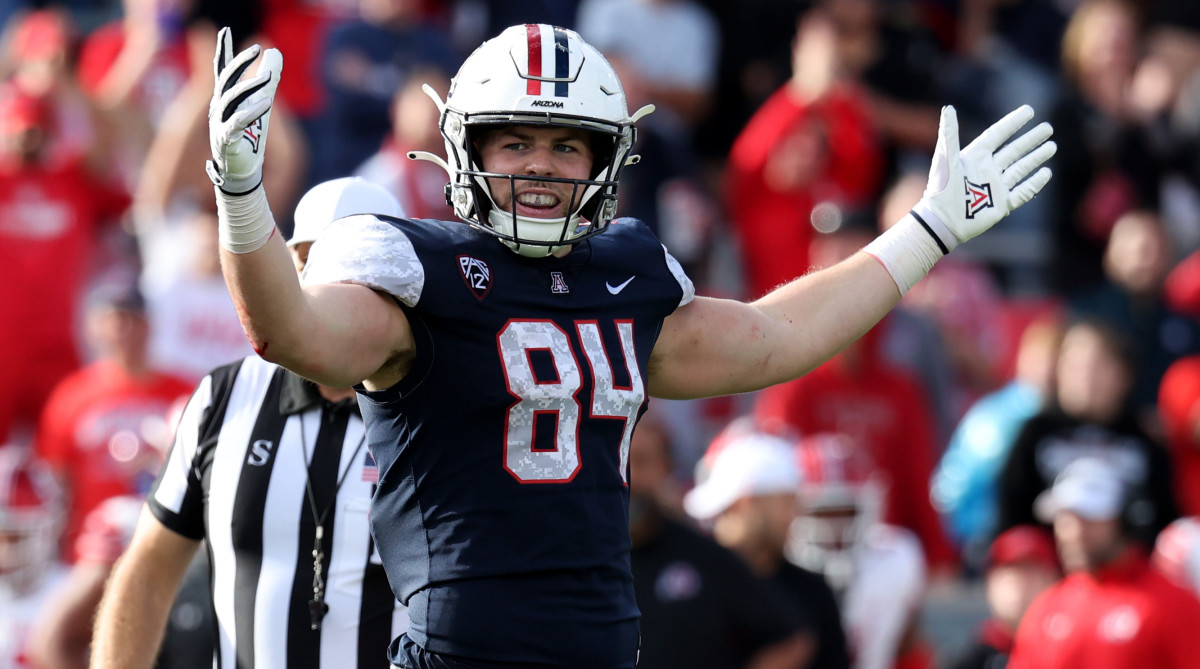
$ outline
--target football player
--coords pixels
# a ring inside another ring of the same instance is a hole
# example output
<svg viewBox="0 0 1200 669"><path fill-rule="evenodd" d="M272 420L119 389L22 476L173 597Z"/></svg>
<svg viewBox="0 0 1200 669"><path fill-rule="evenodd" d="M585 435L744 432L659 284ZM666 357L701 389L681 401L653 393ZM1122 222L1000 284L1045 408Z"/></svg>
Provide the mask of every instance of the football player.
<svg viewBox="0 0 1200 669"><path fill-rule="evenodd" d="M25 449L11 445L0 445L0 667L29 667L33 665L26 654L32 623L66 575L67 569L58 559L58 545L65 520L66 508L63 490L47 465L31 457Z"/></svg>
<svg viewBox="0 0 1200 669"><path fill-rule="evenodd" d="M926 586L925 558L919 540L912 531L882 522L887 484L863 447L844 435L829 433L803 437L793 449L801 470L799 511L790 531L788 557L800 566L823 574L840 598L840 608L856 669L884 669L929 666L923 659L929 651L917 635L918 617Z"/></svg>
<svg viewBox="0 0 1200 669"><path fill-rule="evenodd" d="M622 170L634 163L635 124L653 108L628 111L621 83L606 58L572 31L539 23L509 27L465 59L444 101L434 95L447 156L415 155L445 165L449 200L461 221L414 221L369 215L341 219L314 243L303 279L297 280L260 183L272 103L282 67L280 52L253 47L235 55L228 30L219 33L209 131L213 158L208 165L219 209L223 268L248 336L261 355L319 383L340 387L359 384L359 399L380 478L370 515L374 536L397 597L410 607L411 630L392 642L388 658L399 667L444 666L634 667L638 652L638 616L629 563L628 452L632 431L650 395L681 399L745 392L797 377L866 331L944 254L990 227L1041 190L1051 176L1041 165L1056 150L1046 123L1013 138L1034 112L1019 108L960 151L955 111L946 107L927 193L914 212L854 257L832 268L804 276L751 304L695 296L691 280L643 223L614 219Z"/></svg>

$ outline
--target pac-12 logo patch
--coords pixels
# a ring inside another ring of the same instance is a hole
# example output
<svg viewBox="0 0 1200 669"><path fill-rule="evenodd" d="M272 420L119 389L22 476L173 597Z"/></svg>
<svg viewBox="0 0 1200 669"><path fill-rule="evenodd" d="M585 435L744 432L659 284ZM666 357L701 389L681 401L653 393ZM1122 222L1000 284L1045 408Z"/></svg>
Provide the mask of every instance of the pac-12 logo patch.
<svg viewBox="0 0 1200 669"><path fill-rule="evenodd" d="M243 138L249 142L253 153L257 154L259 153L263 124L263 117L259 117L243 130Z"/></svg>
<svg viewBox="0 0 1200 669"><path fill-rule="evenodd" d="M468 256L460 256L457 258L459 265L460 273L468 287L475 295L481 301L490 290L490 269L484 261Z"/></svg>
<svg viewBox="0 0 1200 669"><path fill-rule="evenodd" d="M964 181L966 198L966 218L971 219L983 209L993 207L992 191L990 183L978 184L973 183L964 177Z"/></svg>

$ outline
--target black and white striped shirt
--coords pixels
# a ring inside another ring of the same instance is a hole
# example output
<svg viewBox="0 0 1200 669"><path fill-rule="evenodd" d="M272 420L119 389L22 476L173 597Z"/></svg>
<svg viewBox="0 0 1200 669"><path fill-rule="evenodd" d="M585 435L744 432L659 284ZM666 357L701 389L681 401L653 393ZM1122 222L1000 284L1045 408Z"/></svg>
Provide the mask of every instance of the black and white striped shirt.
<svg viewBox="0 0 1200 669"><path fill-rule="evenodd" d="M395 601L370 535L367 518L370 498L378 478L375 464L363 442L363 426L354 398L333 404L321 398L315 386L279 366L251 357L218 369L202 380L182 416L170 456L148 500L150 510L165 526L188 538L206 539L212 567L212 590L218 642L213 666L219 669L274 669L387 667L387 644L407 628L408 618L402 606ZM308 601L312 598L315 523L305 485L309 472L318 513L324 513L325 601L329 607L318 631L311 630Z"/></svg>

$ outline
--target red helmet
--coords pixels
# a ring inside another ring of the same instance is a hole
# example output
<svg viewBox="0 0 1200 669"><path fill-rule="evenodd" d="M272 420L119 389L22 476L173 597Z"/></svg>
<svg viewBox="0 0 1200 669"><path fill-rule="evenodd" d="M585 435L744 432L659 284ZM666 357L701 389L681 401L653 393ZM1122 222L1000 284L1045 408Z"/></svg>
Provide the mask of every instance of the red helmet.
<svg viewBox="0 0 1200 669"><path fill-rule="evenodd" d="M31 589L55 560L65 512L63 491L56 478L45 464L31 457L24 449L14 446L0 446L0 590L19 594Z"/></svg>
<svg viewBox="0 0 1200 669"><path fill-rule="evenodd" d="M844 587L853 573L853 550L870 528L880 522L886 485L867 451L845 434L821 433L802 438L795 444L794 451L801 474L798 514L793 524L788 549L790 558L801 566L824 573L834 587Z"/></svg>

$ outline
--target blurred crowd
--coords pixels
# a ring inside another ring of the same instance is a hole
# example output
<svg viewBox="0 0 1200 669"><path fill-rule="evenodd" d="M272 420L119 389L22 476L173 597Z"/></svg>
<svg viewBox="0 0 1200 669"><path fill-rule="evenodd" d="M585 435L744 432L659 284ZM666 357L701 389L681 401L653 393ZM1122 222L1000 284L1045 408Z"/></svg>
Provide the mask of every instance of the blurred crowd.
<svg viewBox="0 0 1200 669"><path fill-rule="evenodd" d="M288 234L298 197L319 181L356 174L391 191L412 218L452 219L440 167L406 159L408 151L444 152L427 84L444 97L461 60L483 39L514 23L545 22L572 28L607 55L622 78L631 109L652 102L659 111L638 124L639 164L623 173L619 213L647 221L705 294L753 299L786 280L847 257L908 211L922 195L942 104L956 105L964 138L1022 103L1055 127L1054 179L1040 197L935 267L877 327L810 375L754 395L691 402L655 401L634 438L631 516L645 667L739 666L785 656L790 664L756 666L982 667L1011 652L1021 618L1038 593L1053 587L1052 607L1077 573L1144 568L1194 593L1200 581L1200 405L1200 4L1175 0L185 0L0 1L0 417L0 624L0 667L85 667L92 601L65 592L98 592L160 467L183 401L208 369L251 353L218 266L215 207L204 168L215 30L230 25L238 41L278 47L286 59L264 175L275 217ZM923 596L938 583L985 583L992 614L969 650L934 647L919 626ZM182 629L202 628L202 604L171 619ZM1017 651L1011 666L1072 666L1037 663ZM90 574L90 590L64 586Z"/></svg>

